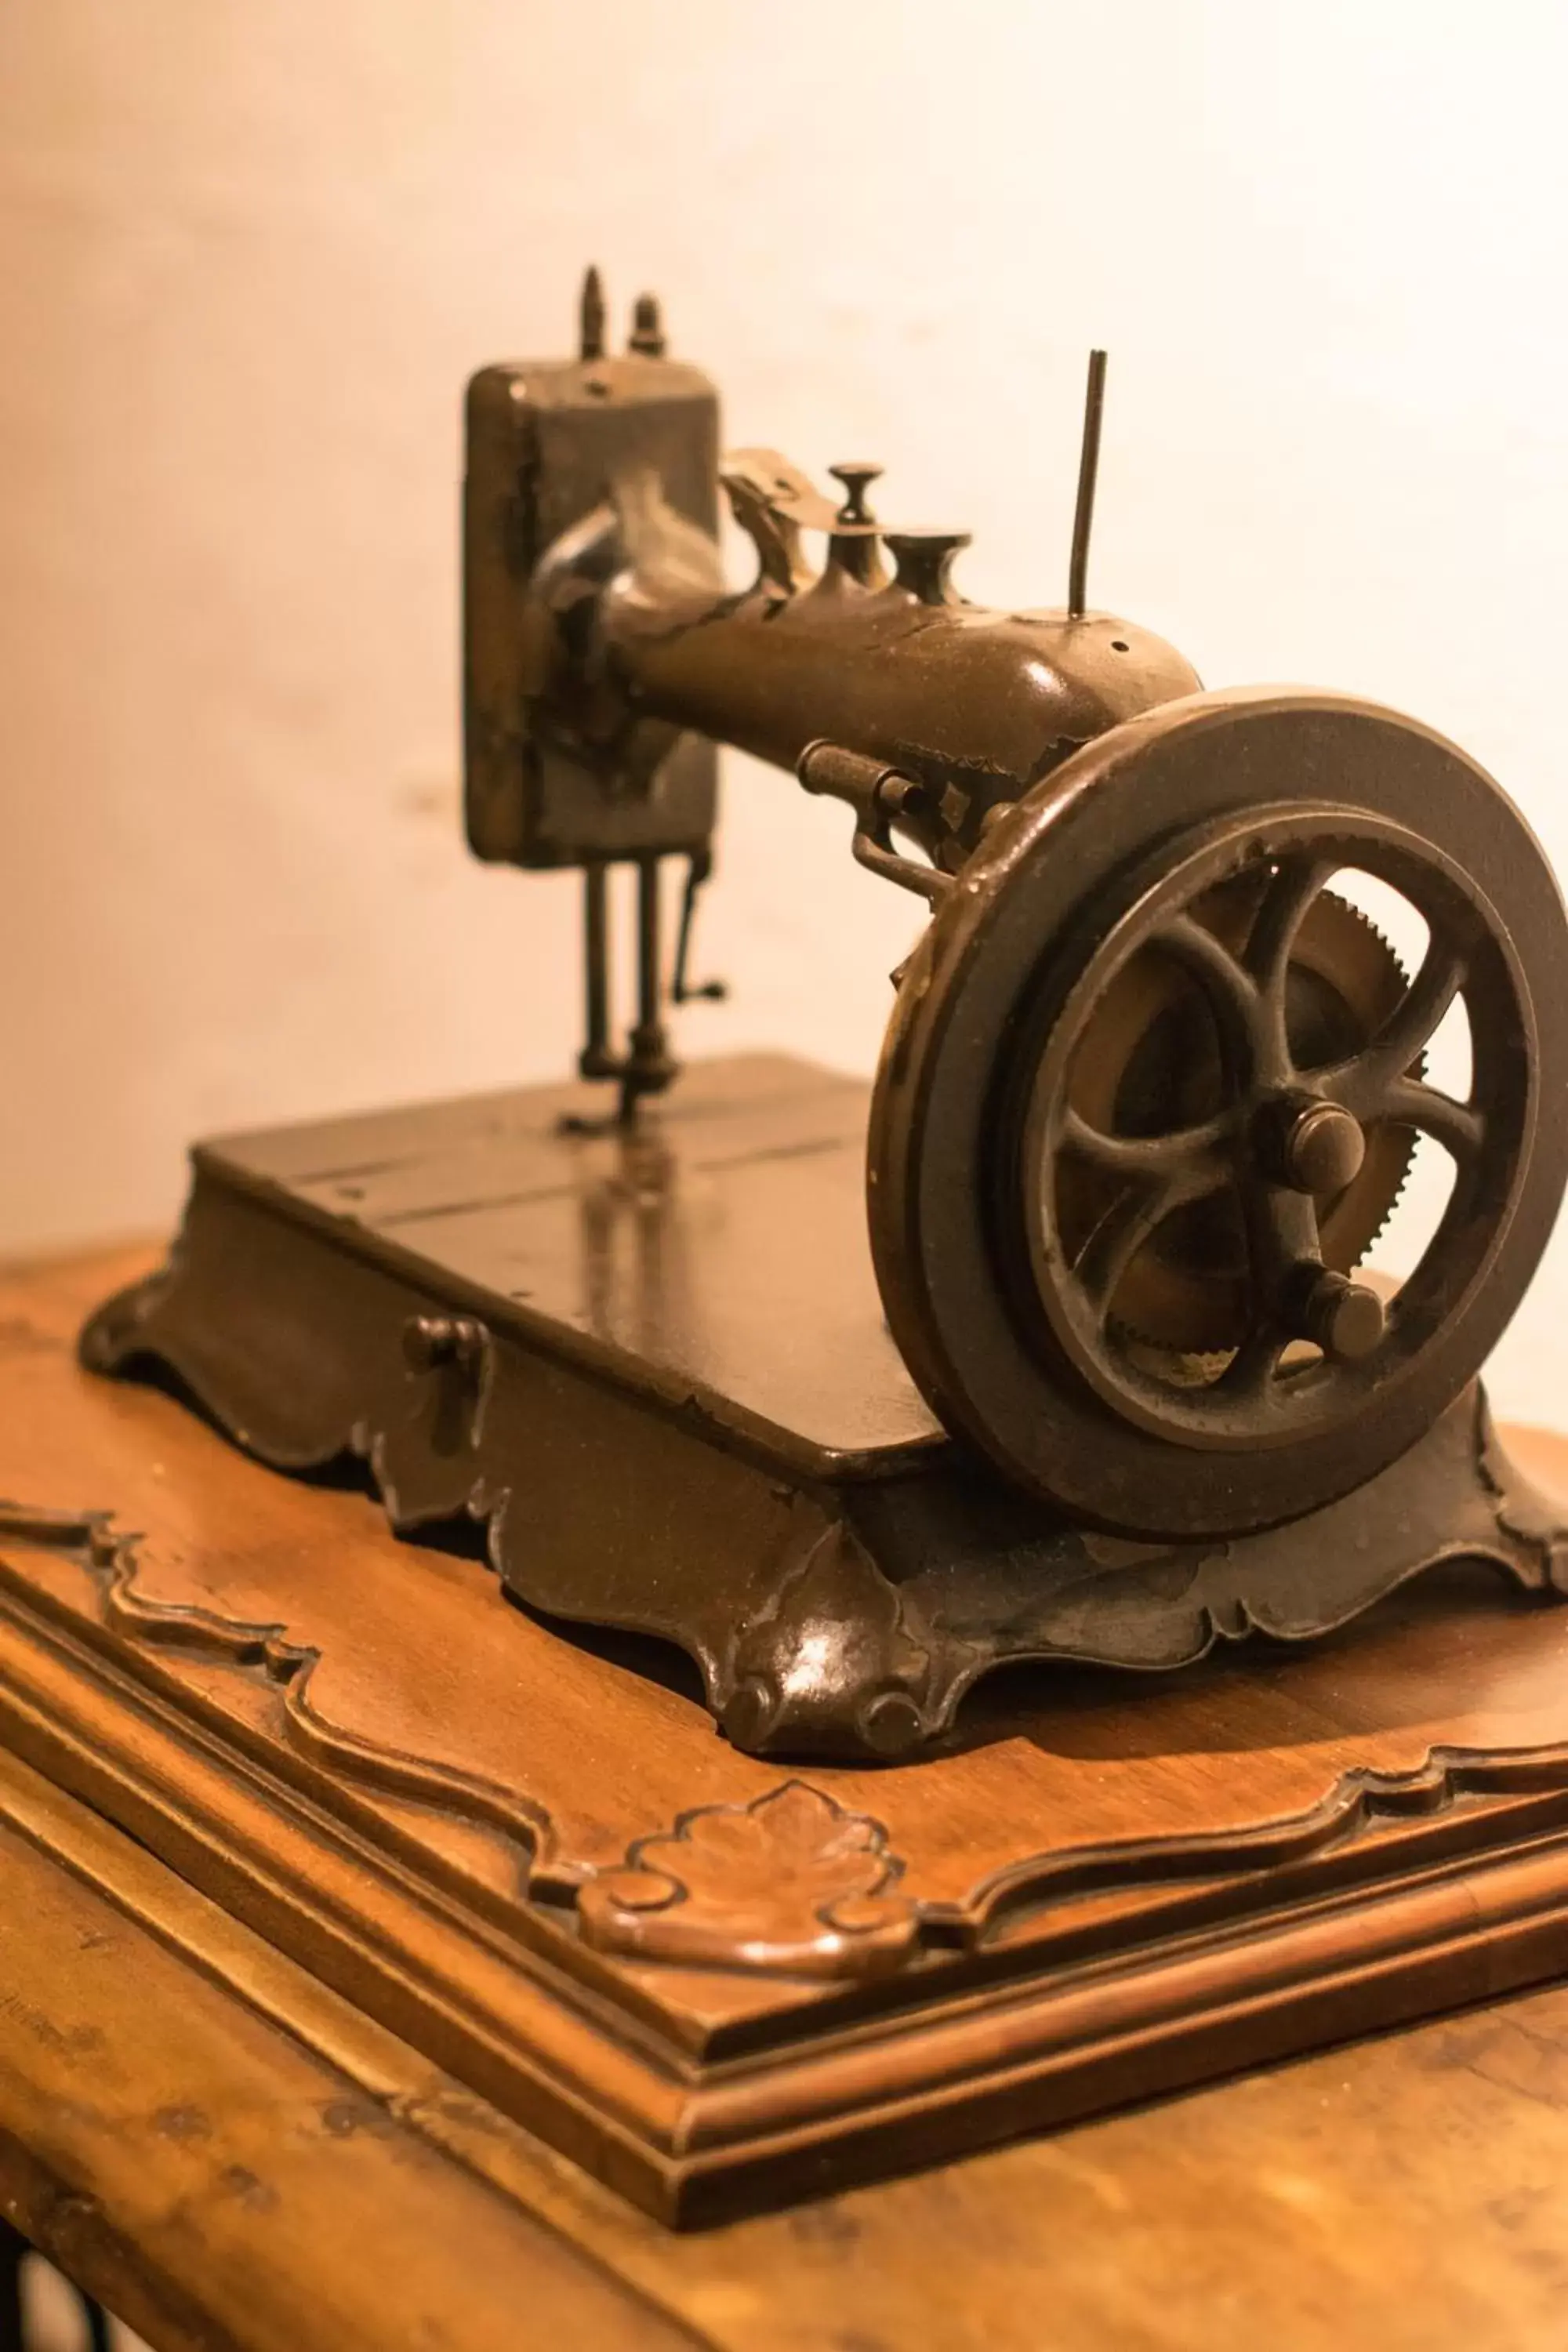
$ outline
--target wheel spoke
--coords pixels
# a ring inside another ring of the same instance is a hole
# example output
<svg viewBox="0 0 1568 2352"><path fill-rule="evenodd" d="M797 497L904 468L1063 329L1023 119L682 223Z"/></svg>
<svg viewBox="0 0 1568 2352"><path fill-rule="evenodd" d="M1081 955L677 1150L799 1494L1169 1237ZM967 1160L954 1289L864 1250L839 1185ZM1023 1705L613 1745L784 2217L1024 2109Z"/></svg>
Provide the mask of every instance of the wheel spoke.
<svg viewBox="0 0 1568 2352"><path fill-rule="evenodd" d="M1265 1405L1270 1398L1280 1359L1290 1341L1287 1334L1268 1325L1250 1333L1214 1386L1214 1393L1238 1405L1256 1407Z"/></svg>
<svg viewBox="0 0 1568 2352"><path fill-rule="evenodd" d="M1064 1114L1059 1146L1110 1174L1152 1181L1206 1164L1225 1137L1230 1124L1229 1114L1222 1114L1195 1125L1143 1138L1110 1134L1094 1127L1069 1105ZM1215 1181L1219 1181L1226 1171L1215 1171Z"/></svg>
<svg viewBox="0 0 1568 2352"><path fill-rule="evenodd" d="M1146 1189L1130 1186L1100 1219L1073 1263L1073 1276L1099 1323L1102 1323L1111 1306L1116 1292L1135 1257L1166 1220L1179 1209L1218 1190L1231 1171L1218 1160L1170 1176Z"/></svg>
<svg viewBox="0 0 1568 2352"><path fill-rule="evenodd" d="M1282 995L1291 953L1300 929L1310 908L1337 869L1338 861L1331 856L1301 855L1283 862L1269 881L1253 921L1244 957L1245 966L1264 993Z"/></svg>
<svg viewBox="0 0 1568 2352"><path fill-rule="evenodd" d="M1258 992L1258 1026L1266 1035L1268 1073L1282 1081L1291 1066L1289 1030L1289 976L1293 948L1305 916L1337 867L1332 856L1301 855L1283 862L1270 879L1255 916L1242 960Z"/></svg>
<svg viewBox="0 0 1568 2352"><path fill-rule="evenodd" d="M1152 943L1181 963L1202 988L1223 1027L1226 1042L1240 1048L1249 1066L1257 1061L1259 1040L1259 994L1249 973L1213 933L1189 915L1179 915L1163 926Z"/></svg>
<svg viewBox="0 0 1568 2352"><path fill-rule="evenodd" d="M1433 1036L1466 981L1467 958L1447 943L1434 937L1419 970L1398 1005L1362 1052L1322 1076L1319 1082L1324 1092L1365 1121L1380 1116L1393 1083L1404 1076Z"/></svg>
<svg viewBox="0 0 1568 2352"><path fill-rule="evenodd" d="M1428 1135L1447 1150L1460 1168L1469 1165L1480 1152L1485 1138L1485 1119L1479 1111L1417 1080L1403 1077L1392 1080L1382 1097L1381 1115Z"/></svg>
<svg viewBox="0 0 1568 2352"><path fill-rule="evenodd" d="M1271 1327L1284 1328L1280 1308L1287 1287L1302 1264L1318 1259L1321 1240L1312 1196L1273 1183L1255 1180L1244 1187L1243 1202L1256 1311Z"/></svg>
<svg viewBox="0 0 1568 2352"><path fill-rule="evenodd" d="M1391 1070L1401 1073L1408 1069L1436 1031L1467 978L1468 959L1450 943L1434 936L1420 968L1403 1000L1372 1042L1371 1053L1384 1059Z"/></svg>
<svg viewBox="0 0 1568 2352"><path fill-rule="evenodd" d="M1050 943L1038 996L1020 994L995 1097L1002 1214L995 1277L1027 1292L1016 1335L1047 1382L1069 1372L1082 1396L1143 1439L1208 1448L1215 1522L1240 1517L1247 1495L1300 1496L1341 1486L1397 1436L1386 1416L1448 1375L1436 1343L1494 1258L1515 1207L1533 1217L1548 1181L1526 1160L1538 1066L1510 938L1471 877L1531 854L1523 841L1500 851L1478 786L1476 824L1458 822L1469 802L1440 782L1447 761L1383 719L1365 734L1365 786L1336 802L1341 770L1361 773L1351 714L1325 720L1292 802L1268 803L1268 739L1242 742L1234 793L1205 784L1221 814L1204 819L1197 803L1110 877L1098 919ZM1403 1297L1363 1267L1412 1167L1436 1168L1442 1199ZM1421 946L1402 955L1362 912L1373 891L1398 901ZM1066 1410L1042 1457L1064 1490L1089 1473L1062 1466L1073 1445ZM1205 1525L1205 1463L1187 1461L1182 1510ZM1116 1473L1131 1491L1141 1455L1132 1443Z"/></svg>

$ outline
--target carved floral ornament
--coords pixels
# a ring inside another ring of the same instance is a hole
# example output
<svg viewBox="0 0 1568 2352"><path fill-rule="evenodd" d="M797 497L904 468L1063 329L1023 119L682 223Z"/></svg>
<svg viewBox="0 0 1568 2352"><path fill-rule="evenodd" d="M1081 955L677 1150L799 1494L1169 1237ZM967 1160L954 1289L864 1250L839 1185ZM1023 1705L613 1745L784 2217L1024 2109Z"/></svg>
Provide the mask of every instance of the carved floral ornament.
<svg viewBox="0 0 1568 2352"><path fill-rule="evenodd" d="M913 1960L920 1948L923 1908L907 1889L906 1866L879 1820L842 1805L812 1783L791 1777L744 1803L711 1804L679 1814L671 1828L634 1840L623 1863L557 1885L551 1917L570 1882L584 1943L626 1961L841 1981L889 1976ZM419 1757L316 1712L308 1693L318 1648L286 1622L251 1622L142 1589L138 1538L117 1532L109 1512L57 1510L0 1501L0 1580L10 1601L32 1600L25 1551L36 1548L73 1557L94 1580L99 1620L126 1660L149 1650L222 1660L266 1681L276 1703L278 1738L333 1778L373 1791L409 1790L466 1820L495 1824L531 1850L551 1823L545 1804L521 1789ZM969 1892L964 1916L982 1933L997 1900L1070 1890L1089 1863L1129 1888L1190 1875L1198 1852L1218 1874L1247 1880L1392 1816L1430 1813L1467 1793L1494 1794L1513 1780L1529 1790L1542 1786L1542 1750L1443 1746L1378 1769L1370 1753L1302 1810L1239 1828L1232 1822L1208 1837L1131 1836L1095 1849L1047 1842ZM1491 1511L1509 1539L1541 1545L1552 1574L1560 1576L1554 1519L1521 1480L1498 1475ZM1568 1746L1550 1747L1552 1785Z"/></svg>
<svg viewBox="0 0 1568 2352"><path fill-rule="evenodd" d="M825 1978L891 1973L913 1955L918 1931L917 1906L899 1887L903 1864L888 1849L884 1830L872 1817L847 1811L806 1782L794 1778L743 1806L717 1805L681 1815L673 1832L638 1840L623 1866L599 1874L579 1895L583 1937L593 1948L624 1957L698 1966L771 1969Z"/></svg>
<svg viewBox="0 0 1568 2352"><path fill-rule="evenodd" d="M715 1805L681 1814L672 1831L635 1841L623 1865L601 1873L580 1890L578 1900L584 1938L597 1949L625 1958L822 1977L869 1977L896 1970L917 1948L917 1906L898 1887L904 1868L876 1819L847 1810L805 1782L793 1778L744 1805ZM125 1640L158 1647L173 1645L233 1658L286 1685L297 1718L311 1650L290 1645L281 1626L254 1626L147 1597L138 1590L135 1539L116 1534L108 1512L51 1510L0 1501L0 1537L76 1554L97 1577L103 1622ZM332 1759L341 1769L368 1760L339 1749Z"/></svg>

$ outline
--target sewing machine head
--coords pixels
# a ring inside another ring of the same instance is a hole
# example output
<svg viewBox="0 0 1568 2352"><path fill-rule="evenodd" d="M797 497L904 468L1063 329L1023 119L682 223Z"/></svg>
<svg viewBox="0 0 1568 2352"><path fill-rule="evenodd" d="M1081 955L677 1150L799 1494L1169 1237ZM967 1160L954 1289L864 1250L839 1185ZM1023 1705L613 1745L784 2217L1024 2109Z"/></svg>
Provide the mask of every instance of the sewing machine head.
<svg viewBox="0 0 1568 2352"><path fill-rule="evenodd" d="M867 502L876 467L839 464L836 500L768 449L719 462L712 387L666 358L656 312L645 299L627 357L605 358L597 278L590 278L575 362L483 371L471 386L468 507L469 839L481 856L586 869L589 1027L582 1070L619 1083L625 1113L675 1074L665 1034L657 861L682 854L689 885L672 994L684 993L691 900L710 865L713 744L736 744L851 804L855 855L931 902L931 924L901 975L869 1124L868 1196L873 1252L889 1323L927 1401L1016 1485L1101 1525L1144 1533L1225 1532L1293 1517L1363 1481L1410 1444L1471 1377L1518 1304L1552 1226L1568 1168L1568 933L1540 848L1501 791L1458 750L1407 719L1342 697L1288 690L1208 693L1175 649L1131 623L1087 610L1084 590L1104 365L1093 358L1066 609L993 613L963 600L951 578L965 533L884 528ZM1360 1271L1425 1137L1447 1157L1449 1198L1416 1264L1394 1293ZM605 866L618 858L642 869L641 1014L624 1054L608 1041ZM1397 894L1425 944L1410 974L1342 878L1370 876ZM713 537L719 483L758 552L755 580L726 590ZM1451 1090L1424 1074L1424 1055L1444 1022L1465 1027L1469 1076Z"/></svg>

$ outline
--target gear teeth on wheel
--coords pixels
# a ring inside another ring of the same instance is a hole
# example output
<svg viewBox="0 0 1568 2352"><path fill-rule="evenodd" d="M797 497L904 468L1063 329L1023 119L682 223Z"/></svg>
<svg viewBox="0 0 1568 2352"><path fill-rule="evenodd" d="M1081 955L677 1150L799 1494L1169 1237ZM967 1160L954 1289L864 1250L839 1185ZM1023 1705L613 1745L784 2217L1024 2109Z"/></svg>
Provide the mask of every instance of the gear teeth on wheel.
<svg viewBox="0 0 1568 2352"><path fill-rule="evenodd" d="M1194 1331L1193 1339L1184 1344L1140 1324L1135 1315L1116 1314L1110 1323L1123 1339L1158 1358L1167 1378L1173 1368L1191 1361L1194 1378L1212 1378L1216 1363L1226 1360L1236 1342L1216 1325ZM1356 1234L1354 1249L1337 1251L1331 1262L1337 1271L1347 1273L1363 1265L1386 1228L1402 1197L1416 1147L1416 1138L1410 1134L1369 1228ZM1410 984L1406 966L1375 920L1339 892L1328 888L1313 903L1313 909L1331 905L1333 923L1351 922L1380 950L1386 974L1403 990ZM1330 968L1317 975L1339 991L1340 982L1333 976L1331 959L1324 959ZM1136 1040L1121 1060L1124 1074L1137 1048ZM1415 1066L1418 1075L1425 1065L1425 1056ZM1147 1024L1141 1034L1149 1034Z"/></svg>

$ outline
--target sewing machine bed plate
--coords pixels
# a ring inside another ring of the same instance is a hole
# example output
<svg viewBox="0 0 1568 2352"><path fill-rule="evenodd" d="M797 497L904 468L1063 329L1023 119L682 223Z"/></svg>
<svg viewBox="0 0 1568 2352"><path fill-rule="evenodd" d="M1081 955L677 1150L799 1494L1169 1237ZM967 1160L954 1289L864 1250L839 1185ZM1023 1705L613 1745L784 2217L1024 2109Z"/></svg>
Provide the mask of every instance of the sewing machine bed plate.
<svg viewBox="0 0 1568 2352"><path fill-rule="evenodd" d="M1349 1497L1292 1526L1230 1541L1126 1542L1064 1523L947 1442L911 1384L885 1328L870 1265L863 1199L864 1087L796 1062L763 1056L697 1066L668 1105L629 1129L581 1125L600 1103L586 1088L547 1088L361 1118L199 1147L185 1226L166 1268L100 1309L83 1340L87 1361L103 1371L163 1363L231 1433L272 1465L300 1469L361 1454L399 1528L478 1519L508 1591L550 1617L659 1636L696 1661L710 1706L736 1746L773 1754L894 1755L942 1738L978 1677L1012 1659L1051 1657L1169 1669L1254 1630L1296 1641L1341 1624L1431 1561L1465 1548L1494 1559L1531 1589L1552 1581L1555 1531L1515 1492L1472 1387L1405 1459Z"/></svg>
<svg viewBox="0 0 1568 2352"><path fill-rule="evenodd" d="M510 1605L482 1559L395 1537L363 1484L284 1477L247 1456L159 1385L95 1379L76 1361L75 1335L91 1306L146 1266L125 1255L13 1273L0 1292L0 1738L412 2045L428 2068L410 2127L482 2142L498 2108L660 2216L687 2223L902 2168L1557 1973L1568 1909L1568 1616L1482 1571L1442 1568L1322 1643L1247 1645L1167 1677L1036 1666L983 1685L936 1750L908 1765L779 1766L717 1738L700 1697L616 1645L575 1640Z"/></svg>
<svg viewBox="0 0 1568 2352"><path fill-rule="evenodd" d="M629 1128L605 1119L614 1092L574 1084L456 1099L229 1139L198 1148L199 1168L308 1215L346 1247L377 1244L387 1263L402 1262L445 1301L470 1303L491 1323L642 1396L657 1398L819 1476L887 1472L942 1440L886 1331L867 1246L863 1194L867 1093L863 1083L783 1055L753 1055L693 1064L668 1102L647 1107Z"/></svg>

